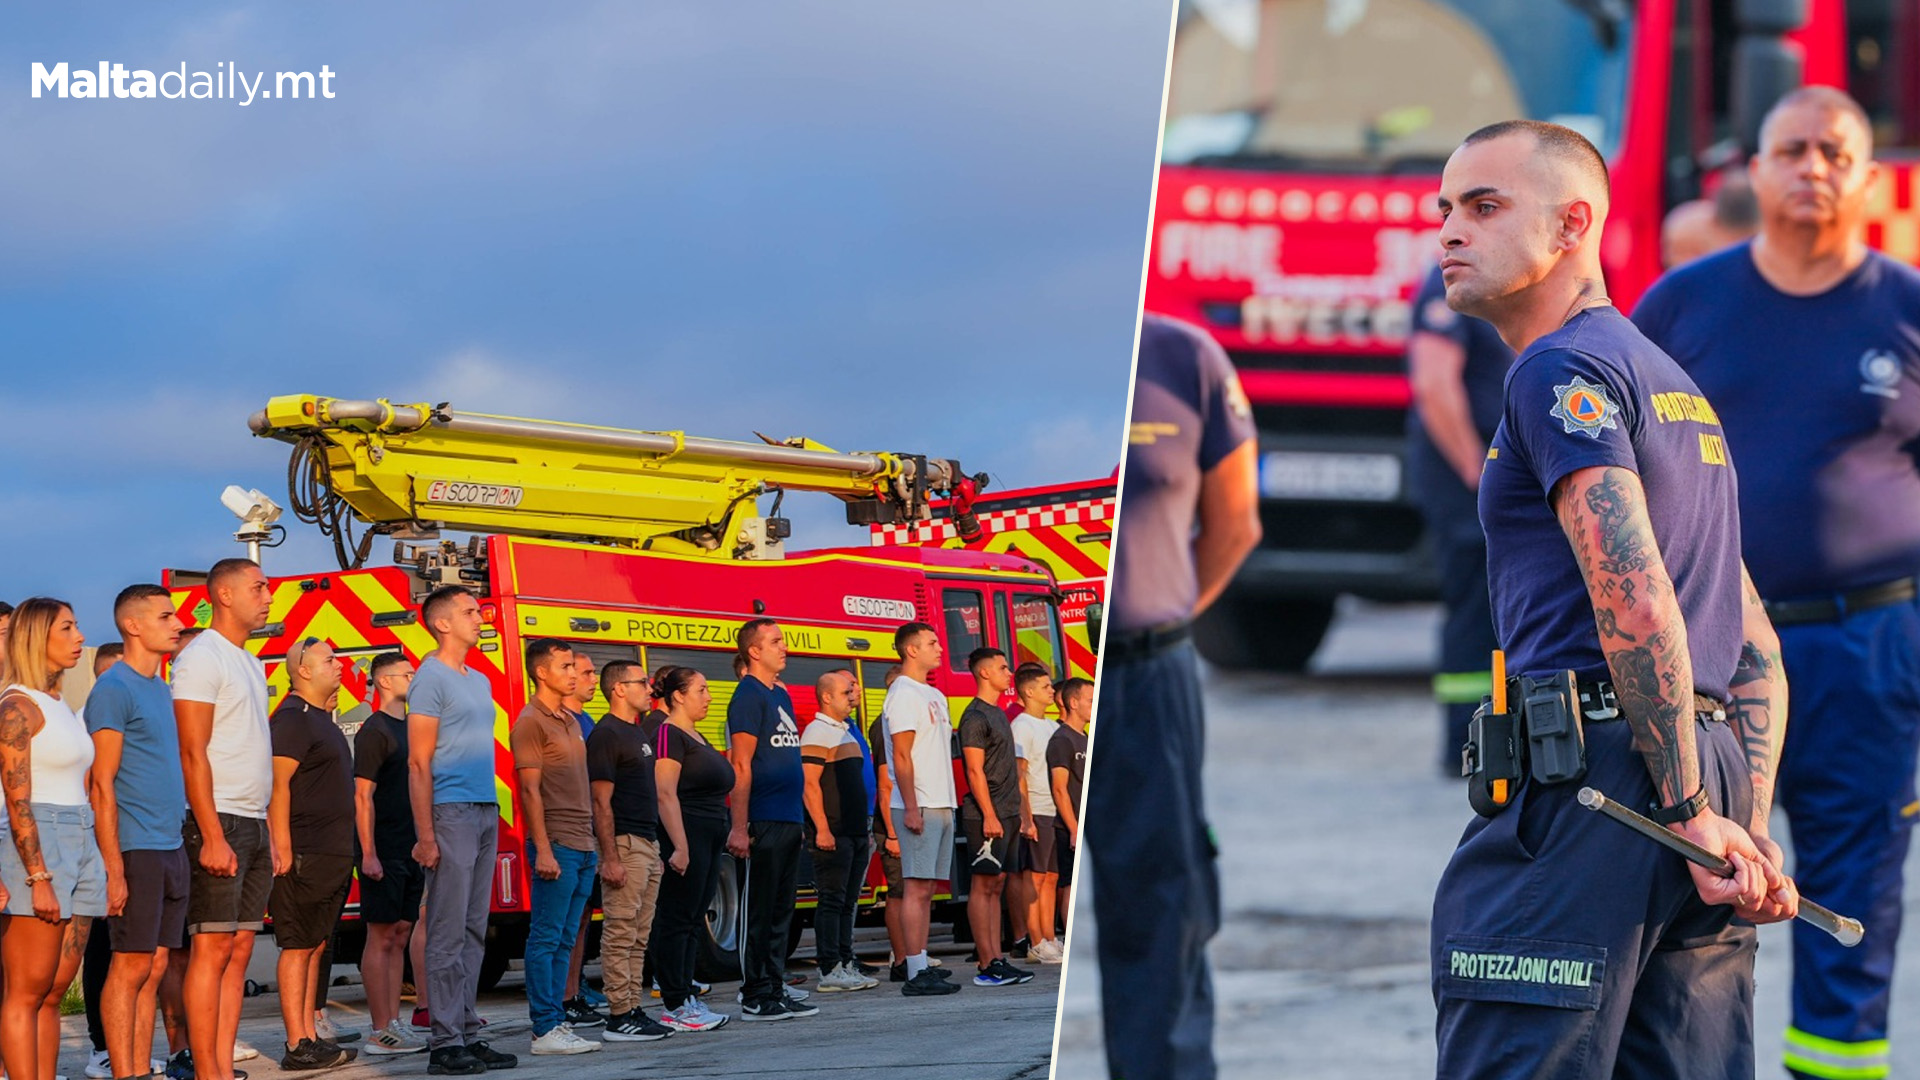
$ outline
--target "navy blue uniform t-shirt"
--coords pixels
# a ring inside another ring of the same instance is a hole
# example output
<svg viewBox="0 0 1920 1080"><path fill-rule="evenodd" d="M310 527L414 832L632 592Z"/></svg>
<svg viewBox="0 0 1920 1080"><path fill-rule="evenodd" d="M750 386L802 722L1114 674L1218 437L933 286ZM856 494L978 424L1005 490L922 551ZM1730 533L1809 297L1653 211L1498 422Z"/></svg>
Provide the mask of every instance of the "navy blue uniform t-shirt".
<svg viewBox="0 0 1920 1080"><path fill-rule="evenodd" d="M1535 341L1508 372L1504 416L1491 446L1480 486L1480 510L1488 541L1489 584L1497 634L1512 674L1543 674L1570 668L1591 679L1609 677L1591 603L1574 552L1548 500L1555 483L1581 468L1613 465L1637 473L1644 488L1654 536L1679 596L1697 691L1725 701L1743 639L1736 481L1718 421L1686 373L1609 306L1576 315L1566 326Z"/></svg>
<svg viewBox="0 0 1920 1080"><path fill-rule="evenodd" d="M1721 416L1733 458L1741 464L1740 502L1745 560L1758 592L1769 600L1786 600L1847 591L1920 573L1920 464L1915 458L1920 435L1920 272L1876 252L1842 282L1819 296L1792 296L1776 290L1755 269L1749 245L1743 244L1676 269L1658 282L1637 307L1633 320L1692 376Z"/></svg>
<svg viewBox="0 0 1920 1080"><path fill-rule="evenodd" d="M752 776L748 810L749 821L802 822L804 777L800 749L800 734L791 699L784 689L766 685L750 674L742 677L728 705L727 726L729 742L735 734L751 735L757 740L751 764Z"/></svg>
<svg viewBox="0 0 1920 1080"><path fill-rule="evenodd" d="M1462 382L1474 426L1483 441L1490 441L1502 417L1504 377L1516 357L1492 325L1480 319L1456 312L1447 305L1440 270L1436 267L1425 280L1413 303L1413 332L1435 334L1460 346L1464 353ZM1425 439L1417 410L1409 410L1409 433Z"/></svg>
<svg viewBox="0 0 1920 1080"><path fill-rule="evenodd" d="M1108 591L1109 625L1120 631L1144 629L1190 618L1199 593L1191 548L1202 475L1255 434L1250 409L1226 353L1202 329L1150 314L1143 318L1122 495L1127 512L1120 516L1113 554L1113 579Z"/></svg>

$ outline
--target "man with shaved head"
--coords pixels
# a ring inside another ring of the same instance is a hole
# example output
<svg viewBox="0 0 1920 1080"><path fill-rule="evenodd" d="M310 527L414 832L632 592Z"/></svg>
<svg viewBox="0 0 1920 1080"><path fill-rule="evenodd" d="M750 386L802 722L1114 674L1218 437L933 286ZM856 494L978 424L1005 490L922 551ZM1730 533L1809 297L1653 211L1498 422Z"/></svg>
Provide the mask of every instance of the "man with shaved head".
<svg viewBox="0 0 1920 1080"><path fill-rule="evenodd" d="M1522 776L1467 829L1436 891L1431 943L1441 1077L1752 1077L1752 968L1756 923L1792 917L1799 901L1765 825L1786 700L1775 636L1740 566L1736 487L1717 419L1687 375L1607 302L1598 254L1609 202L1605 163L1587 140L1563 126L1512 121L1476 131L1449 159L1440 188L1442 271L1449 306L1491 322L1517 354L1479 488L1496 633L1516 684L1506 696L1533 737L1549 732L1548 679L1560 679L1559 715L1586 718L1583 781L1730 861L1735 875L1720 879L1576 803L1581 782ZM1726 711L1737 677L1746 712Z"/></svg>
<svg viewBox="0 0 1920 1080"><path fill-rule="evenodd" d="M1847 950L1820 933L1794 932L1793 1003L1784 1064L1798 1076L1873 1077L1889 1075L1888 1014L1920 740L1920 619L1915 586L1920 556L1920 272L1867 248L1864 236L1867 195L1877 172L1867 116L1853 100L1834 88L1808 87L1787 95L1767 114L1749 171L1763 220L1755 240L1676 271L1656 285L1635 311L1635 321L1697 380L1725 424L1728 449L1739 465L1744 554L1755 586L1780 630L1782 657L1794 680L1794 714L1781 762L1778 797L1793 826L1797 876L1809 892L1866 923L1864 944ZM1733 710L1744 711L1752 694L1737 682Z"/></svg>

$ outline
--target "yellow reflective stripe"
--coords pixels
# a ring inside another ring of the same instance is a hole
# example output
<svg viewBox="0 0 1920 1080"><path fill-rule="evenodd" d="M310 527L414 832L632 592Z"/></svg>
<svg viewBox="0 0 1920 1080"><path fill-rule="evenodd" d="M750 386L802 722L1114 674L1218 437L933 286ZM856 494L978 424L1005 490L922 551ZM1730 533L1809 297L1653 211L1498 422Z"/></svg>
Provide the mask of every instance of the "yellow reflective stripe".
<svg viewBox="0 0 1920 1080"><path fill-rule="evenodd" d="M1836 1080L1879 1080L1890 1075L1890 1042L1884 1039L1851 1043L1819 1037L1790 1027L1785 1032L1786 1050L1782 1062L1789 1068L1808 1075Z"/></svg>
<svg viewBox="0 0 1920 1080"><path fill-rule="evenodd" d="M1490 670L1468 672L1443 672L1435 675L1432 682L1434 696L1437 702L1444 704L1476 704L1492 692L1492 674Z"/></svg>

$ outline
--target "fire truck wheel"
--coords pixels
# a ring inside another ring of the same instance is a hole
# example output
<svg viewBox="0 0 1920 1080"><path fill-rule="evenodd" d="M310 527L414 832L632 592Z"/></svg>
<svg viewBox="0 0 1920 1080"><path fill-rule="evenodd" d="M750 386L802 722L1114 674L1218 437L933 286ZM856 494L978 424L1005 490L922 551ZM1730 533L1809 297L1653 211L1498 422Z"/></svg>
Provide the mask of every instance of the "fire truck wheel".
<svg viewBox="0 0 1920 1080"><path fill-rule="evenodd" d="M482 962L478 979L478 987L482 992L493 990L507 971L512 960L523 958L527 927L497 924L488 927Z"/></svg>
<svg viewBox="0 0 1920 1080"><path fill-rule="evenodd" d="M1288 598L1224 597L1194 623L1194 643L1203 657L1218 667L1235 670L1302 671L1320 644L1334 616L1333 598Z"/></svg>
<svg viewBox="0 0 1920 1080"><path fill-rule="evenodd" d="M742 867L729 855L721 854L717 889L707 917L708 933L702 941L696 964L696 978L706 982L736 980L741 977L740 949L744 934L742 918Z"/></svg>

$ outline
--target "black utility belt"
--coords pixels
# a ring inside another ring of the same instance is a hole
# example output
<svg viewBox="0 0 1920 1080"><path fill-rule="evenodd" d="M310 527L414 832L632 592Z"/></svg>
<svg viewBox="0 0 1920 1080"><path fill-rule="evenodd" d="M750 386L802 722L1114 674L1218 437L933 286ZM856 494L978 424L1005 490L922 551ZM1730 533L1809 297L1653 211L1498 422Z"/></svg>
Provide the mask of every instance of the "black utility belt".
<svg viewBox="0 0 1920 1080"><path fill-rule="evenodd" d="M1841 621L1846 616L1915 600L1920 594L1920 579L1909 576L1820 599L1793 601L1770 601L1763 604L1772 623L1777 626Z"/></svg>
<svg viewBox="0 0 1920 1080"><path fill-rule="evenodd" d="M1504 711L1495 711L1495 697L1484 698L1468 727L1468 741L1462 749L1462 774L1468 781L1469 802L1477 813L1490 818L1511 804L1527 778L1544 785L1576 783L1586 775L1585 724L1624 720L1612 682L1579 679L1571 670L1542 676L1516 676L1505 680ZM1694 694L1696 718L1724 723L1724 707L1711 697Z"/></svg>
<svg viewBox="0 0 1920 1080"><path fill-rule="evenodd" d="M1184 619L1135 631L1110 631L1103 646L1103 658L1109 661L1122 662L1149 659L1189 639L1192 625Z"/></svg>

